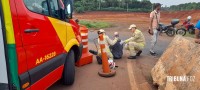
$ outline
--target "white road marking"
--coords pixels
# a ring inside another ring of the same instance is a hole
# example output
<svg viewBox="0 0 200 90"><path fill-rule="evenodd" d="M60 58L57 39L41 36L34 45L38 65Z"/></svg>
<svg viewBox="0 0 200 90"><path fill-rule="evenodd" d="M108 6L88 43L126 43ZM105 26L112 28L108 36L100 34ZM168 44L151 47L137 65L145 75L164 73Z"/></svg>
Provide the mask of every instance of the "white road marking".
<svg viewBox="0 0 200 90"><path fill-rule="evenodd" d="M132 63L129 59L127 62L127 68L128 72L129 80L131 86L131 90L138 90L137 84L136 84L134 75L133 70Z"/></svg>

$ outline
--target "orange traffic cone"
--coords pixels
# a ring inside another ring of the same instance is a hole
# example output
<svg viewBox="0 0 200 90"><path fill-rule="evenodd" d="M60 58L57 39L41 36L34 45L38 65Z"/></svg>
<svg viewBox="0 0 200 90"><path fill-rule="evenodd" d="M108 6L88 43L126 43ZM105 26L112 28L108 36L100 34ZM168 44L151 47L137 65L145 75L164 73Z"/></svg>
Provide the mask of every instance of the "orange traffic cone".
<svg viewBox="0 0 200 90"><path fill-rule="evenodd" d="M108 58L106 53L105 50L105 44L103 36L103 34L100 34L99 36L99 40L101 52L102 60L102 69L104 70L100 70L98 73L100 76L105 77L110 77L115 75L116 73L116 71L112 69L110 69L108 62Z"/></svg>
<svg viewBox="0 0 200 90"><path fill-rule="evenodd" d="M80 27L82 42L83 46L82 55L81 59L76 63L76 66L80 67L81 66L92 63L93 61L93 55L89 53L88 48L88 28L86 26L82 26Z"/></svg>

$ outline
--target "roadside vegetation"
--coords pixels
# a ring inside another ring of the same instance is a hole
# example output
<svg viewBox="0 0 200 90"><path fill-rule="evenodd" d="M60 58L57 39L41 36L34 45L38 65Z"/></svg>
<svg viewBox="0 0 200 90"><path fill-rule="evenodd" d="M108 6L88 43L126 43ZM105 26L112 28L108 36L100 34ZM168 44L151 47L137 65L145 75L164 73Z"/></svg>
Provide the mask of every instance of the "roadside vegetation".
<svg viewBox="0 0 200 90"><path fill-rule="evenodd" d="M78 13L82 13L88 11L118 11L135 12L150 12L152 9L153 3L150 2L150 0L75 0L75 11ZM197 2L191 2L193 3L178 4L180 5L164 6L163 4L162 9L164 11L178 11L191 10L195 10L200 9L200 2L196 3Z"/></svg>
<svg viewBox="0 0 200 90"><path fill-rule="evenodd" d="M81 20L79 23L82 25L84 25L89 28L98 29L107 28L112 27L112 24L107 22L93 21Z"/></svg>
<svg viewBox="0 0 200 90"><path fill-rule="evenodd" d="M152 2L151 4L150 0L75 0L75 11L79 13L82 13L86 11L120 11L137 12L150 12L152 9Z"/></svg>
<svg viewBox="0 0 200 90"><path fill-rule="evenodd" d="M173 6L167 7L168 6L163 7L163 10L170 11L179 11L192 10L199 10L200 8L200 2L197 3L195 2L191 3L188 3L176 5L171 5Z"/></svg>
<svg viewBox="0 0 200 90"><path fill-rule="evenodd" d="M195 35L194 34L190 34L187 32L185 36L186 37L196 38L195 37Z"/></svg>

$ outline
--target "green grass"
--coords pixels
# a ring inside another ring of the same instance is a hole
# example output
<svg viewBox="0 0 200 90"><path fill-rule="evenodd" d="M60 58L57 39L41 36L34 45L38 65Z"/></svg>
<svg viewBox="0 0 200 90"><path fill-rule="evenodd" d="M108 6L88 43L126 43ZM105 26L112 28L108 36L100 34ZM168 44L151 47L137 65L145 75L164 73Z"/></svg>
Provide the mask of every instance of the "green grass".
<svg viewBox="0 0 200 90"><path fill-rule="evenodd" d="M90 28L99 29L112 27L112 24L107 22L93 21L80 20L82 21L78 22L82 25L84 25L88 28Z"/></svg>
<svg viewBox="0 0 200 90"><path fill-rule="evenodd" d="M187 32L185 36L186 37L188 37L195 38L195 34L190 34Z"/></svg>

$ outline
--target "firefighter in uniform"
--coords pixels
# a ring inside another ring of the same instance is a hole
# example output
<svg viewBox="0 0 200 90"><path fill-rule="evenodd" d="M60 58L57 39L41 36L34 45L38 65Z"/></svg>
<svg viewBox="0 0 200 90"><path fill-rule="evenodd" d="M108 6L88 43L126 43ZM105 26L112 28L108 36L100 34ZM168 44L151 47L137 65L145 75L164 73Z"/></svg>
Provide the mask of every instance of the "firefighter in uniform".
<svg viewBox="0 0 200 90"><path fill-rule="evenodd" d="M129 30L131 30L133 34L132 33L132 37L122 42L123 43L125 43L125 49L129 50L130 52L130 57L129 55L128 59L136 59L136 56L140 56L140 53L141 55L143 48L144 50L145 44L145 40L144 36L140 30L138 30L135 24L131 24L133 25L130 25Z"/></svg>
<svg viewBox="0 0 200 90"><path fill-rule="evenodd" d="M113 60L113 56L110 50L109 46L111 46L115 44L118 40L118 39L116 36L114 40L112 40L105 34L105 30L101 29L98 31L98 34L103 34L104 40L103 42L105 43L105 51L109 59L109 60ZM102 55L101 54L100 50L101 52L100 47L98 51L98 56ZM98 44L101 44L99 42L99 38L98 40Z"/></svg>

